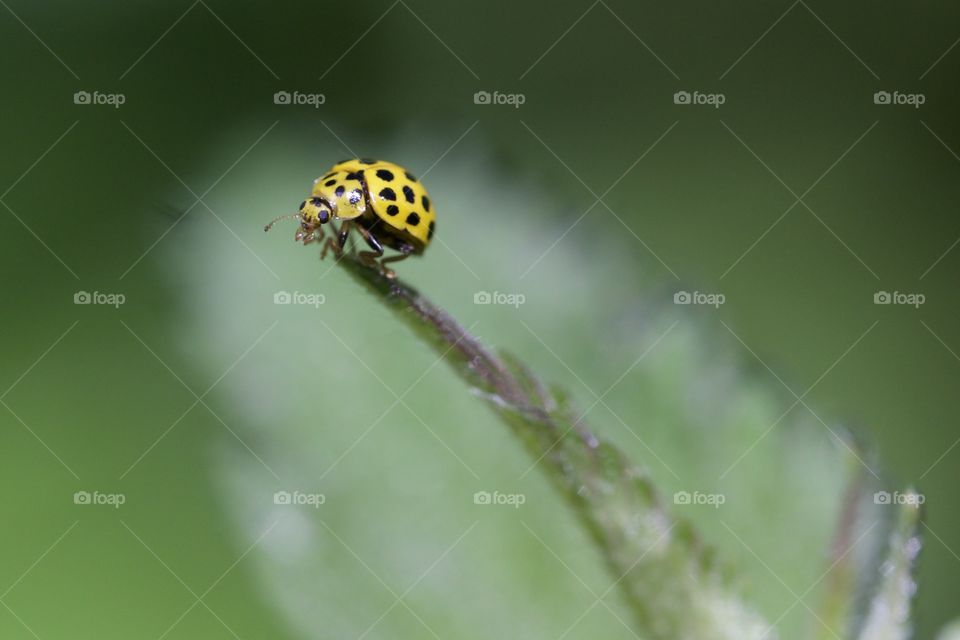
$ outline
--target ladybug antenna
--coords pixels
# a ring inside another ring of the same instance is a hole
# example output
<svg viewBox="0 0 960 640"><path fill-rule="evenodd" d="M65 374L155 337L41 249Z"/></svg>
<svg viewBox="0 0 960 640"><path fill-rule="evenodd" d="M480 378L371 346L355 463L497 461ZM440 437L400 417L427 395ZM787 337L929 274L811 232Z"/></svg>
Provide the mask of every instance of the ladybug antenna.
<svg viewBox="0 0 960 640"><path fill-rule="evenodd" d="M274 225L279 221L291 218L300 218L301 216L300 212L296 212L298 213L283 215L278 217L269 222L264 228L264 232L269 232Z"/></svg>

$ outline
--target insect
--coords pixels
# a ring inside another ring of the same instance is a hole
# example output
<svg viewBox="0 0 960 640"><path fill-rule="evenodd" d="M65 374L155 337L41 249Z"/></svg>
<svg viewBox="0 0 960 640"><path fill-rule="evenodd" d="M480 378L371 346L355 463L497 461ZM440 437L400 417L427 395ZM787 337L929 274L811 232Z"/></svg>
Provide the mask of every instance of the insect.
<svg viewBox="0 0 960 640"><path fill-rule="evenodd" d="M294 240L306 244L324 241L325 235L324 226L330 224L334 237L327 238L321 253L322 260L330 249L341 255L351 231L357 231L370 249L358 252L358 257L366 264L376 267L387 277L394 278L396 274L385 264L402 260L409 256L422 254L432 239L435 228L435 213L427 191L410 172L393 163L370 159L352 159L337 163L324 175L316 180L309 198L301 203L298 213L278 218L264 227L267 232L278 220L293 217L301 221ZM398 255L383 258L386 247L399 251Z"/></svg>

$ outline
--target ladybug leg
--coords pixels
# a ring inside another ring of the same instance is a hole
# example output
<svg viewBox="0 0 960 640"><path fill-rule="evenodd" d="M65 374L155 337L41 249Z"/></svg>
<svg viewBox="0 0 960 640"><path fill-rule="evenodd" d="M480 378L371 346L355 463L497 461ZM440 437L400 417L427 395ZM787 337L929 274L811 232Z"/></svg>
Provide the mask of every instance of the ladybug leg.
<svg viewBox="0 0 960 640"><path fill-rule="evenodd" d="M322 249L320 259L324 260L328 252L332 249L335 254L339 254L339 250L335 246L335 240L332 238L328 238L324 244Z"/></svg>
<svg viewBox="0 0 960 640"><path fill-rule="evenodd" d="M352 227L349 222L346 222L338 233L337 236L337 245L339 250L342 251L343 250Z"/></svg>
<svg viewBox="0 0 960 640"><path fill-rule="evenodd" d="M329 238L325 243L321 255L321 260L325 259L328 252L332 250L336 256L341 255L348 236L350 231L349 223L345 222L339 230L330 222L335 238Z"/></svg>
<svg viewBox="0 0 960 640"><path fill-rule="evenodd" d="M362 236L372 251L362 251L358 252L358 256L365 265L378 269L386 278L393 279L397 275L390 269L383 266L383 260L379 261L377 259L382 257L384 253L384 248L378 239L368 230L356 224L357 230Z"/></svg>
<svg viewBox="0 0 960 640"><path fill-rule="evenodd" d="M404 260L412 254L414 250L413 246L405 243L399 250L401 254L381 259L379 264L382 271L387 278L394 279L396 276L395 272L391 269L385 266L388 262L398 262Z"/></svg>
<svg viewBox="0 0 960 640"><path fill-rule="evenodd" d="M318 226L307 236L303 239L303 244L306 245L316 242L320 242L324 239L325 235L324 230L322 226Z"/></svg>
<svg viewBox="0 0 960 640"><path fill-rule="evenodd" d="M377 259L383 256L384 248L374 235L364 228L357 226L357 228L372 251L362 251L358 252L358 256L365 265L377 268L383 271L382 267L378 264Z"/></svg>

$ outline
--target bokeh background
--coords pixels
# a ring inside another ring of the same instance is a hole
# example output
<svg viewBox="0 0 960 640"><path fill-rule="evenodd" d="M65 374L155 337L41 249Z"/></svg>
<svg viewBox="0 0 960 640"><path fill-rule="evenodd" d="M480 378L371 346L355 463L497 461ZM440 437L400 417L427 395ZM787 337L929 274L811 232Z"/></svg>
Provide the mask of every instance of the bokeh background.
<svg viewBox="0 0 960 640"><path fill-rule="evenodd" d="M957 124L960 8L954 3L698 2L363 2L4 2L0 14L3 155L0 159L3 312L0 426L4 524L0 532L0 637L9 638L631 637L618 596L585 534L510 435L434 356L340 270L292 242L292 222L264 236L261 224L293 209L334 161L357 155L390 158L422 176L439 212L437 239L423 258L400 264L400 273L488 342L516 352L546 379L568 386L597 432L621 445L665 489L724 493L725 507L686 510L740 575L744 596L788 638L816 629L817 582L829 564L826 549L851 461L838 432L861 443L862 470L892 491L913 484L925 495L927 514L917 610L920 637L928 637L957 614L960 338L956 285L960 269L960 128ZM474 505L475 490L524 495L520 509ZM724 295L720 307L673 304L680 290ZM275 504L276 490L324 496L321 506ZM874 304L883 291L924 295L922 306ZM520 306L473 304L483 291L524 296ZM275 92L323 95L323 104L276 104ZM75 504L75 492L122 497L123 505ZM322 297L323 304L273 304L283 291ZM124 304L74 304L78 291L115 296ZM476 103L483 91L521 97L522 105ZM675 93L722 97L723 105L676 103ZM876 91L902 96L922 105L875 103Z"/></svg>

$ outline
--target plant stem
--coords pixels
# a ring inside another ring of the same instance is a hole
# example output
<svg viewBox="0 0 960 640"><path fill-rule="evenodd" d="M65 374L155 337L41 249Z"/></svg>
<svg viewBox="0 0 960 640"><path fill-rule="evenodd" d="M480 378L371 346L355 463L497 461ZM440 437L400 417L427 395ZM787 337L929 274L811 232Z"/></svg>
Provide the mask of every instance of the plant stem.
<svg viewBox="0 0 960 640"><path fill-rule="evenodd" d="M563 391L546 386L517 359L488 349L447 313L403 281L389 279L347 253L339 261L355 279L361 282L445 359L510 428L564 496L599 547L615 581L625 595L634 614L634 632L651 640L674 640L678 638L740 640L775 636L767 624L734 594L711 555L687 522L668 515L649 476L611 445L601 442L583 422Z"/></svg>

